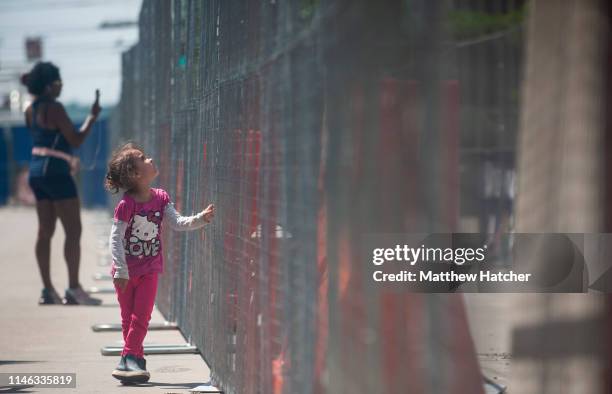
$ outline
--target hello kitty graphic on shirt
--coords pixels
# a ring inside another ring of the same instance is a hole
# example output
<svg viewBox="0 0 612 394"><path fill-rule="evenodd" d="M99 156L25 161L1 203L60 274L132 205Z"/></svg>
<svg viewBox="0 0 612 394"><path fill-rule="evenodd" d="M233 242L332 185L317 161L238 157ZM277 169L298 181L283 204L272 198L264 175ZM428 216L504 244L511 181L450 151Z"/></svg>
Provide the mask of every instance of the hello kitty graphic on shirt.
<svg viewBox="0 0 612 394"><path fill-rule="evenodd" d="M159 229L159 223L161 215L158 211L155 212L151 211L145 216L138 214L134 216L131 225L131 229L129 238L127 238L126 255L129 255L141 258L145 257L156 256L158 255L160 250Z"/></svg>

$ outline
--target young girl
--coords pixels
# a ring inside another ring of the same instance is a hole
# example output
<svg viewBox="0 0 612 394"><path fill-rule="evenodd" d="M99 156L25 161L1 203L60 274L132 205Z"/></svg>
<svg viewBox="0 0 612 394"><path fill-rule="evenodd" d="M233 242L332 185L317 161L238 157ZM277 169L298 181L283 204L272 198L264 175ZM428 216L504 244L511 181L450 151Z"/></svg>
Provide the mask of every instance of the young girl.
<svg viewBox="0 0 612 394"><path fill-rule="evenodd" d="M106 178L106 188L115 194L120 188L126 191L116 207L110 237L110 245L113 262L111 271L121 311L124 346L120 361L112 376L122 381L139 383L148 381L150 376L143 355L143 342L146 335L154 304L157 288L158 274L163 272L163 256L161 240L161 228L162 222L168 223L174 230L193 230L201 228L214 217L214 208L212 204L201 212L193 216L185 217L178 214L168 194L163 190L150 187L158 172L151 158L146 156L143 151L132 144L127 144L114 153L110 161Z"/></svg>

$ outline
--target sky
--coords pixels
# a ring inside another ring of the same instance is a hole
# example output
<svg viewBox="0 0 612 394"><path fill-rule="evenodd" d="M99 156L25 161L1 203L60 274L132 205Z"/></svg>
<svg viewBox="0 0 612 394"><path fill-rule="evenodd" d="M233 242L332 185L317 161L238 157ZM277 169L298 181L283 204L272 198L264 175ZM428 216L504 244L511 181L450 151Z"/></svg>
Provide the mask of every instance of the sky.
<svg viewBox="0 0 612 394"><path fill-rule="evenodd" d="M117 104L120 95L121 75L121 53L138 41L138 27L134 26L128 28L102 29L98 27L104 21L137 21L141 5L141 0L0 0L0 71L6 72L11 70L28 69L25 53L25 38L32 36L39 36L43 38L43 60L52 62L59 66L63 84L63 90L60 99L64 104L75 103L86 105L93 103L96 87L101 91L101 106Z"/></svg>

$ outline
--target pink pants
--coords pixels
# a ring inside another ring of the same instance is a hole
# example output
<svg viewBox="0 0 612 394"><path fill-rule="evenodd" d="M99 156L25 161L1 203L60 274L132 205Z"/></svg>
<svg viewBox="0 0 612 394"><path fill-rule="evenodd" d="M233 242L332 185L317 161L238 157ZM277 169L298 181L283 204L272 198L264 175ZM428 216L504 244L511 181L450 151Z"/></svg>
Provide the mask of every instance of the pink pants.
<svg viewBox="0 0 612 394"><path fill-rule="evenodd" d="M143 357L143 342L146 335L154 304L157 289L158 277L157 272L136 277L130 278L127 287L123 291L116 286L115 287L121 311L123 339L125 344L122 355L131 354L137 357Z"/></svg>

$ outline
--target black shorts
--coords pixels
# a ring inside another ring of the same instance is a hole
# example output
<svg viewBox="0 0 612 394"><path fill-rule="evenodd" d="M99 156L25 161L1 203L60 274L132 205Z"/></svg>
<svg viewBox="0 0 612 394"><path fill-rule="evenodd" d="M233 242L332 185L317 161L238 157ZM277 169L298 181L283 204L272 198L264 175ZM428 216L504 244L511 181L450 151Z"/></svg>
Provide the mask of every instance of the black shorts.
<svg viewBox="0 0 612 394"><path fill-rule="evenodd" d="M37 201L44 200L57 200L68 199L77 197L77 188L71 175L67 174L68 175L59 175L39 177L29 177L29 184L35 196Z"/></svg>

